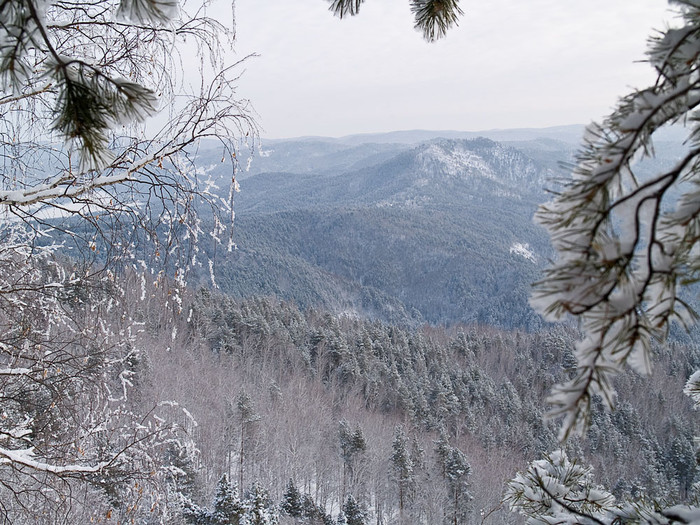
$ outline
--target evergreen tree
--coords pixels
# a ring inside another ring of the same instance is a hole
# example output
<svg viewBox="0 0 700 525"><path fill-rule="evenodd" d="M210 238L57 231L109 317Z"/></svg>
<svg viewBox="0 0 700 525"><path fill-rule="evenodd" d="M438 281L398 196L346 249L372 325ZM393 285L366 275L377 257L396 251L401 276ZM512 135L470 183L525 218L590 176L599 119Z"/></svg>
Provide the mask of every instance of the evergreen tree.
<svg viewBox="0 0 700 525"><path fill-rule="evenodd" d="M458 448L450 446L446 433L442 431L439 438L435 443L435 453L439 467L448 489L448 498L445 504L445 521L453 525L467 522L469 506L472 497L469 491L469 477L471 473L471 468L465 455Z"/></svg>
<svg viewBox="0 0 700 525"><path fill-rule="evenodd" d="M188 451L183 448L179 448L171 445L166 448L164 463L171 466L166 480L172 488L174 492L188 498L197 498L201 495L199 487L197 482L195 470L192 460L188 455Z"/></svg>
<svg viewBox="0 0 700 525"><path fill-rule="evenodd" d="M672 467L674 476L678 486L681 498L685 499L690 491L697 474L697 466L695 458L695 449L692 438L688 436L678 435L673 440L668 455L668 464Z"/></svg>
<svg viewBox="0 0 700 525"><path fill-rule="evenodd" d="M444 479L446 476L446 465L447 465L451 449L447 435L443 427L440 431L439 438L434 443L435 447L434 452L437 459L437 465L439 465L441 474Z"/></svg>
<svg viewBox="0 0 700 525"><path fill-rule="evenodd" d="M217 525L239 525L246 509L240 500L237 486L229 482L226 475L223 475L218 482L214 502L213 522Z"/></svg>
<svg viewBox="0 0 700 525"><path fill-rule="evenodd" d="M359 504L352 495L349 494L342 509L347 525L365 525L366 521L365 514Z"/></svg>
<svg viewBox="0 0 700 525"><path fill-rule="evenodd" d="M411 445L410 458L412 464L415 469L421 469L425 468L425 451L419 442L416 436L414 435Z"/></svg>
<svg viewBox="0 0 700 525"><path fill-rule="evenodd" d="M399 520L402 525L404 522L404 509L410 502L415 485L414 466L411 455L408 449L408 439L402 426L397 426L395 429L394 440L392 446L392 452L391 461L393 474L398 486L399 500Z"/></svg>
<svg viewBox="0 0 700 525"><path fill-rule="evenodd" d="M289 516L294 517L301 517L304 510L301 494L294 484L292 478L288 482L285 492L283 496L283 501L280 509Z"/></svg>
<svg viewBox="0 0 700 525"><path fill-rule="evenodd" d="M260 483L255 481L246 495L244 521L245 525L277 525L278 521L278 516L273 504L269 497L268 492L264 489Z"/></svg>
<svg viewBox="0 0 700 525"><path fill-rule="evenodd" d="M449 513L449 522L453 525L457 525L461 523L467 523L469 506L472 497L468 489L469 485L468 479L471 473L471 468L465 455L457 448L451 447L445 465L445 476L451 497L448 505Z"/></svg>
<svg viewBox="0 0 700 525"><path fill-rule="evenodd" d="M339 431L338 433L341 452L341 456L343 460L343 482L342 491L344 495L348 489L348 485L353 485L355 481L356 464L358 463L358 457L367 450L367 444L361 427L357 424L354 432L347 421L343 420L339 424Z"/></svg>
<svg viewBox="0 0 700 525"><path fill-rule="evenodd" d="M358 424L352 436L351 445L353 450L353 454L356 454L364 452L367 450L367 443L363 432L361 427Z"/></svg>

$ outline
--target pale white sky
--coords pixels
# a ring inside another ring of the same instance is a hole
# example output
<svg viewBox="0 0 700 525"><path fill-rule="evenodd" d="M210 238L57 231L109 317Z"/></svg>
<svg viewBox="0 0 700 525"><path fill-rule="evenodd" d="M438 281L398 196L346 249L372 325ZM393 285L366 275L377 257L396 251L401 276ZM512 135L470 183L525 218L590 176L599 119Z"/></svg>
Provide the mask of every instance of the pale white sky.
<svg viewBox="0 0 700 525"><path fill-rule="evenodd" d="M346 134L410 129L465 130L583 124L604 117L619 96L653 81L653 71L643 61L646 41L653 29L661 29L672 20L666 0L460 0L465 16L444 40L429 45L414 28L408 0L366 0L357 17L340 20L330 14L327 0L236 0L237 57L257 52L260 56L247 61L238 94L253 101L265 137L276 138L310 135L341 136Z"/></svg>

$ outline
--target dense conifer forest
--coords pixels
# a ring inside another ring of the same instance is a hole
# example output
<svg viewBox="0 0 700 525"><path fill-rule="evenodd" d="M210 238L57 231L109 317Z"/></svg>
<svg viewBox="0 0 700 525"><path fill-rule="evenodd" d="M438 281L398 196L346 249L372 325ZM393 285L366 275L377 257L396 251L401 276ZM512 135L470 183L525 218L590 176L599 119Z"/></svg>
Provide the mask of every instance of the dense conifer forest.
<svg viewBox="0 0 700 525"><path fill-rule="evenodd" d="M476 325L408 328L308 309L270 298L235 299L203 288L187 298L183 312L171 320L158 319L162 296L141 304L139 314L145 323L135 345L143 349L133 366L139 404L169 399L188 409L181 421L193 443L189 452L176 458L169 490L186 498L183 518L193 523L218 523L213 516L224 491L243 509L259 506L288 523L336 523L340 511L361 513L366 523L414 522L423 520L432 523L459 511L458 523L477 523L486 515L496 523L515 519L501 503L504 482L535 457L557 448L556 421L543 420L544 398L552 385L567 377L577 332L557 325L532 333ZM614 413L597 406L587 436L567 442L569 454L595 466L595 480L611 488L617 498L632 500L643 492L671 504L689 496L696 478L693 439L696 432L691 403L681 392L686 377L700 362L697 346L675 343L655 349L659 366L652 379L629 372L618 379L619 403Z"/></svg>

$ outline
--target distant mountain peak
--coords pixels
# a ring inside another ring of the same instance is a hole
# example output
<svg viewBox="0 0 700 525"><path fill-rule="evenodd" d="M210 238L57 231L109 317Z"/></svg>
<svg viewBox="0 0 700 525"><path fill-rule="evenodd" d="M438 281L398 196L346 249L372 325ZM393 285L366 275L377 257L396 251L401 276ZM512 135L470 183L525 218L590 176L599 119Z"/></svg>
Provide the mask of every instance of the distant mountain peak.
<svg viewBox="0 0 700 525"><path fill-rule="evenodd" d="M541 185L549 175L548 171L518 150L486 138L474 139L439 139L423 144L415 149L415 165L422 178L468 180L475 177L488 179L506 184L527 183L528 187L536 187Z"/></svg>
<svg viewBox="0 0 700 525"><path fill-rule="evenodd" d="M498 179L492 168L483 156L478 154L472 146L471 141L441 140L425 144L415 157L423 173L435 175L467 178L476 175L494 180Z"/></svg>

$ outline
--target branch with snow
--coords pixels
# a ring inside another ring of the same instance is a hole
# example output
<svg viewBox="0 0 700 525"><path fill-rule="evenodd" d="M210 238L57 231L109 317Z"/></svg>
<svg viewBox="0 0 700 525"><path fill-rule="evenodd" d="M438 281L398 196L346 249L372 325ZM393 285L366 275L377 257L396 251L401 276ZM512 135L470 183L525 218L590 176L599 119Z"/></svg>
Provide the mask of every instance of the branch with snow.
<svg viewBox="0 0 700 525"><path fill-rule="evenodd" d="M555 388L549 400L553 406L552 416L565 416L560 438L585 428L592 397L599 394L608 406L613 406L615 397L612 380L626 365L641 373L650 373L651 339L665 337L671 322L676 321L687 327L696 320L696 313L679 296L680 285L700 278L700 261L694 248L700 240L700 208L697 187L700 182L700 130L695 120L688 118L700 103L700 3L693 1L677 1L684 27L668 30L650 42L649 61L658 73L657 82L649 88L635 92L622 99L615 110L602 124L589 127L571 179L552 201L539 209L536 218L549 232L558 257L537 284L531 302L549 321L568 315L579 317L585 337L576 347L577 373L570 381ZM653 155L652 139L657 131L667 125L687 121L690 133L687 153L671 168L652 177L640 177L635 168L640 159Z"/></svg>
<svg viewBox="0 0 700 525"><path fill-rule="evenodd" d="M70 465L57 465L35 459L33 448L17 450L9 450L0 447L0 465L5 464L10 464L15 467L19 466L31 468L36 471L44 472L59 475L84 474L100 472L108 463L102 462L92 466L88 465L68 464Z"/></svg>

